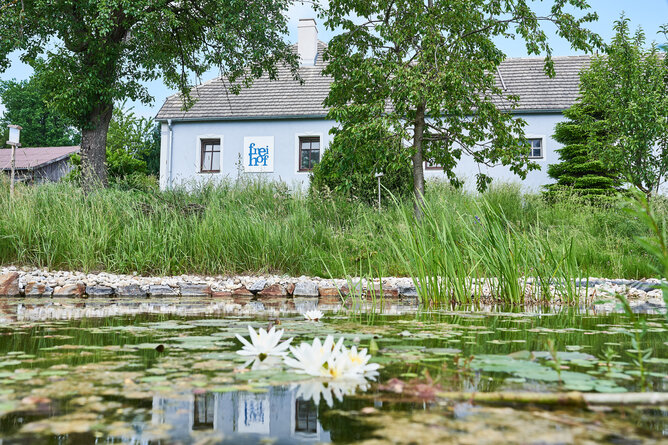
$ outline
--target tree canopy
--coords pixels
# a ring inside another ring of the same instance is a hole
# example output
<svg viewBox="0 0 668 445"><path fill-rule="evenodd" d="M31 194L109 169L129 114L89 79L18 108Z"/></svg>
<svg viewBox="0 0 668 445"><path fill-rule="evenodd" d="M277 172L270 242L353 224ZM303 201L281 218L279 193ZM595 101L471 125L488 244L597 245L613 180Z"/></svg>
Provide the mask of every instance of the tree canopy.
<svg viewBox="0 0 668 445"><path fill-rule="evenodd" d="M414 192L419 203L424 192L423 161L441 165L452 183L461 183L453 171L464 153L482 164L507 166L522 177L537 165L529 161L523 129L526 123L511 114L519 99L505 93L495 82L496 69L506 56L496 43L499 38L522 38L529 54L545 54L545 72L552 75L551 49L542 22L555 24L557 34L571 42L573 49L590 50L599 43L599 38L583 26L597 19L597 14L586 11L588 4L581 0L555 0L548 15L544 17L537 15L526 0L430 0L426 1L400 0L330 0L325 25L331 29L341 28L343 32L332 39L325 56L329 62L324 72L333 76L334 81L325 104L331 107L330 117L338 121L341 128L339 134L374 132L380 124L397 140L410 147L414 181ZM477 188L484 189L492 179L480 172L477 176ZM581 17L574 16L569 10L584 11Z"/></svg>
<svg viewBox="0 0 668 445"><path fill-rule="evenodd" d="M129 99L149 103L152 98L143 82L161 78L170 87L180 90L186 99L193 81L190 75L199 76L212 67L218 67L239 88L265 73L275 78L277 63L286 61L296 66L296 58L283 38L287 31L285 12L292 0L112 0L98 1L76 0L0 0L0 71L9 65L8 53L18 49L23 61L38 69L40 80L50 93L49 100L58 111L74 121L82 130L82 170L84 186L89 187L106 183L105 152L107 130L115 101Z"/></svg>
<svg viewBox="0 0 668 445"><path fill-rule="evenodd" d="M656 192L668 173L668 60L654 43L645 50L646 36L640 28L632 36L629 26L629 18L622 17L615 25L616 35L607 47L604 55L594 58L589 69L581 74L581 88L583 99L603 112L601 118L612 141L602 153L602 159L611 167L619 170L628 182L636 187L649 197Z"/></svg>
<svg viewBox="0 0 668 445"><path fill-rule="evenodd" d="M42 147L75 145L79 143L80 136L73 126L71 121L55 110L49 107L45 100L46 96L43 85L33 76L31 79L18 82L13 80L7 81L0 81L0 99L5 107L4 113L0 118L0 134L5 132L7 125L13 124L22 126L21 143L23 147ZM6 138L0 141L0 146L4 145Z"/></svg>
<svg viewBox="0 0 668 445"><path fill-rule="evenodd" d="M563 113L567 120L556 124L553 138L565 146L556 150L561 158L559 163L549 165L547 174L558 182L546 186L548 193L553 195L565 189L575 192L584 197L600 199L602 197L615 195L619 188L621 175L617 169L611 167L602 160L602 153L610 149L610 140L603 114L601 110L581 100Z"/></svg>

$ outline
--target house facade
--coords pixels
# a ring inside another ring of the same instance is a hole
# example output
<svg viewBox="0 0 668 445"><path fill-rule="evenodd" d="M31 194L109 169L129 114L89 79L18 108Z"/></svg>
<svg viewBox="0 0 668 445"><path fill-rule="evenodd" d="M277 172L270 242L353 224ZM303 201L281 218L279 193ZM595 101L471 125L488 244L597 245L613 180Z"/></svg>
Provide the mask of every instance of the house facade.
<svg viewBox="0 0 668 445"><path fill-rule="evenodd" d="M169 96L156 117L161 124L161 163L160 188L187 187L210 182L233 180L242 176L280 180L294 187L306 188L310 172L331 142L330 131L337 123L327 119L327 110L323 105L332 79L321 74L325 64L321 57L326 45L318 40L316 22L311 19L300 20L297 48L300 60L300 73L303 83L294 80L288 68L279 68L279 80L271 81L265 76L237 95L230 93L227 79L217 78L193 88L192 95L197 101L187 112L182 109L182 101L179 95ZM520 96L520 104L512 113L527 122L525 132L532 145L532 158L541 167L522 180L503 166L491 167L479 165L469 157L463 157L456 170L459 177L472 186L477 172L488 173L495 181L520 182L525 190L535 190L552 181L547 174L547 166L560 160L555 150L561 146L551 138L555 125L564 119L562 113L576 101L578 95L579 72L589 64L589 56L554 57L556 76L549 79L543 72L543 58L516 58L503 61L497 73L498 84L506 93ZM446 178L439 166L425 165L425 177L430 178Z"/></svg>

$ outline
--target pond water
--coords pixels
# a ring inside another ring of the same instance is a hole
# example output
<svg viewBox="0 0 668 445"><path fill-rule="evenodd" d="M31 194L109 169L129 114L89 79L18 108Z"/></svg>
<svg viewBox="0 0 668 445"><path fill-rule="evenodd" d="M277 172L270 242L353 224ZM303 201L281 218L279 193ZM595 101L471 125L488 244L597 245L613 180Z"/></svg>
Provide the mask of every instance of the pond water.
<svg viewBox="0 0 668 445"><path fill-rule="evenodd" d="M585 408L457 402L438 395L444 392L551 392L572 390L619 394L628 391L668 392L668 341L664 315L645 315L646 331L640 338L640 349L652 349L641 368L632 359L636 325L623 314L596 315L585 312L532 313L422 312L406 315L330 313L320 322L307 322L298 314L264 317L192 311L189 315L116 312L124 315L64 320L25 316L26 306L6 305L0 327L0 444L30 443L229 444L362 443L612 443L616 444L665 443L668 439L668 411L667 407ZM284 338L294 337L293 345L331 334L349 346L372 349L373 362L383 365L377 380L318 380L294 373L280 363L251 370L243 368L246 358L235 353L241 346L235 334L248 335L247 325L257 328L272 324L285 331Z"/></svg>

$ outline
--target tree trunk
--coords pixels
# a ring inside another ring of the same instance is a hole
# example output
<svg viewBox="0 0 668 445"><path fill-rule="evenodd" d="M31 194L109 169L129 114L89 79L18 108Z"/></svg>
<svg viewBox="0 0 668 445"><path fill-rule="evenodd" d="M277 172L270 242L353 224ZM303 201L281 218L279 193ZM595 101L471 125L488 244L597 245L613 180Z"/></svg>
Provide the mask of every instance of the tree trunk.
<svg viewBox="0 0 668 445"><path fill-rule="evenodd" d="M108 128L112 116L113 104L104 104L96 107L91 114L88 120L88 125L82 129L81 152L81 182L84 192L87 193L97 188L103 187L107 187L106 145Z"/></svg>
<svg viewBox="0 0 668 445"><path fill-rule="evenodd" d="M414 211L416 219L420 220L422 217L422 206L424 203L424 181L423 158L423 136L425 124L425 104L422 103L417 106L414 128L413 154L412 158L413 170L413 189L415 198Z"/></svg>

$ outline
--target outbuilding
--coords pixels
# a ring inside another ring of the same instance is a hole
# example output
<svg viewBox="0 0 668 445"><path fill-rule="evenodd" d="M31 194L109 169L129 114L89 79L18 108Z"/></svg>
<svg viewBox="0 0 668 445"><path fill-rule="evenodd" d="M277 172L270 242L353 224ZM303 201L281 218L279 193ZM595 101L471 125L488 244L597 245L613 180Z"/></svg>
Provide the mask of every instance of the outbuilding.
<svg viewBox="0 0 668 445"><path fill-rule="evenodd" d="M77 146L65 146L63 147L45 147L17 148L15 154L15 179L20 182L31 183L53 182L58 181L73 169L70 160L71 155L79 153L81 147ZM11 168L11 149L0 149L0 169L9 176Z"/></svg>
<svg viewBox="0 0 668 445"><path fill-rule="evenodd" d="M184 111L180 95L169 96L155 118L161 123L160 185L162 189L177 186L191 186L208 182L232 179L245 175L283 181L298 188L308 185L310 171L319 160L331 141L330 131L337 123L327 118L328 110L322 105L333 79L321 74L325 64L321 57L327 45L319 40L315 19L304 19L299 22L297 50L300 58L299 72L304 83L294 80L288 68L279 68L279 79L272 81L266 76L259 79L236 95L229 91L229 83L221 76L193 88L194 106ZM544 60L540 58L509 58L500 65L497 75L498 83L506 93L520 96L519 106L511 112L527 121L526 134L532 145L531 156L541 169L530 172L522 184L523 188L535 190L551 181L547 174L547 165L559 161L556 151L560 146L552 137L556 123L564 120L563 111L573 105L579 95L579 72L590 64L590 56L553 57L556 76L550 79L544 72ZM507 167L489 167L476 164L472 158L462 158L456 170L457 174L468 183L472 183L475 174L482 170L499 182L521 181ZM445 177L441 169L434 165L425 165L426 178Z"/></svg>

